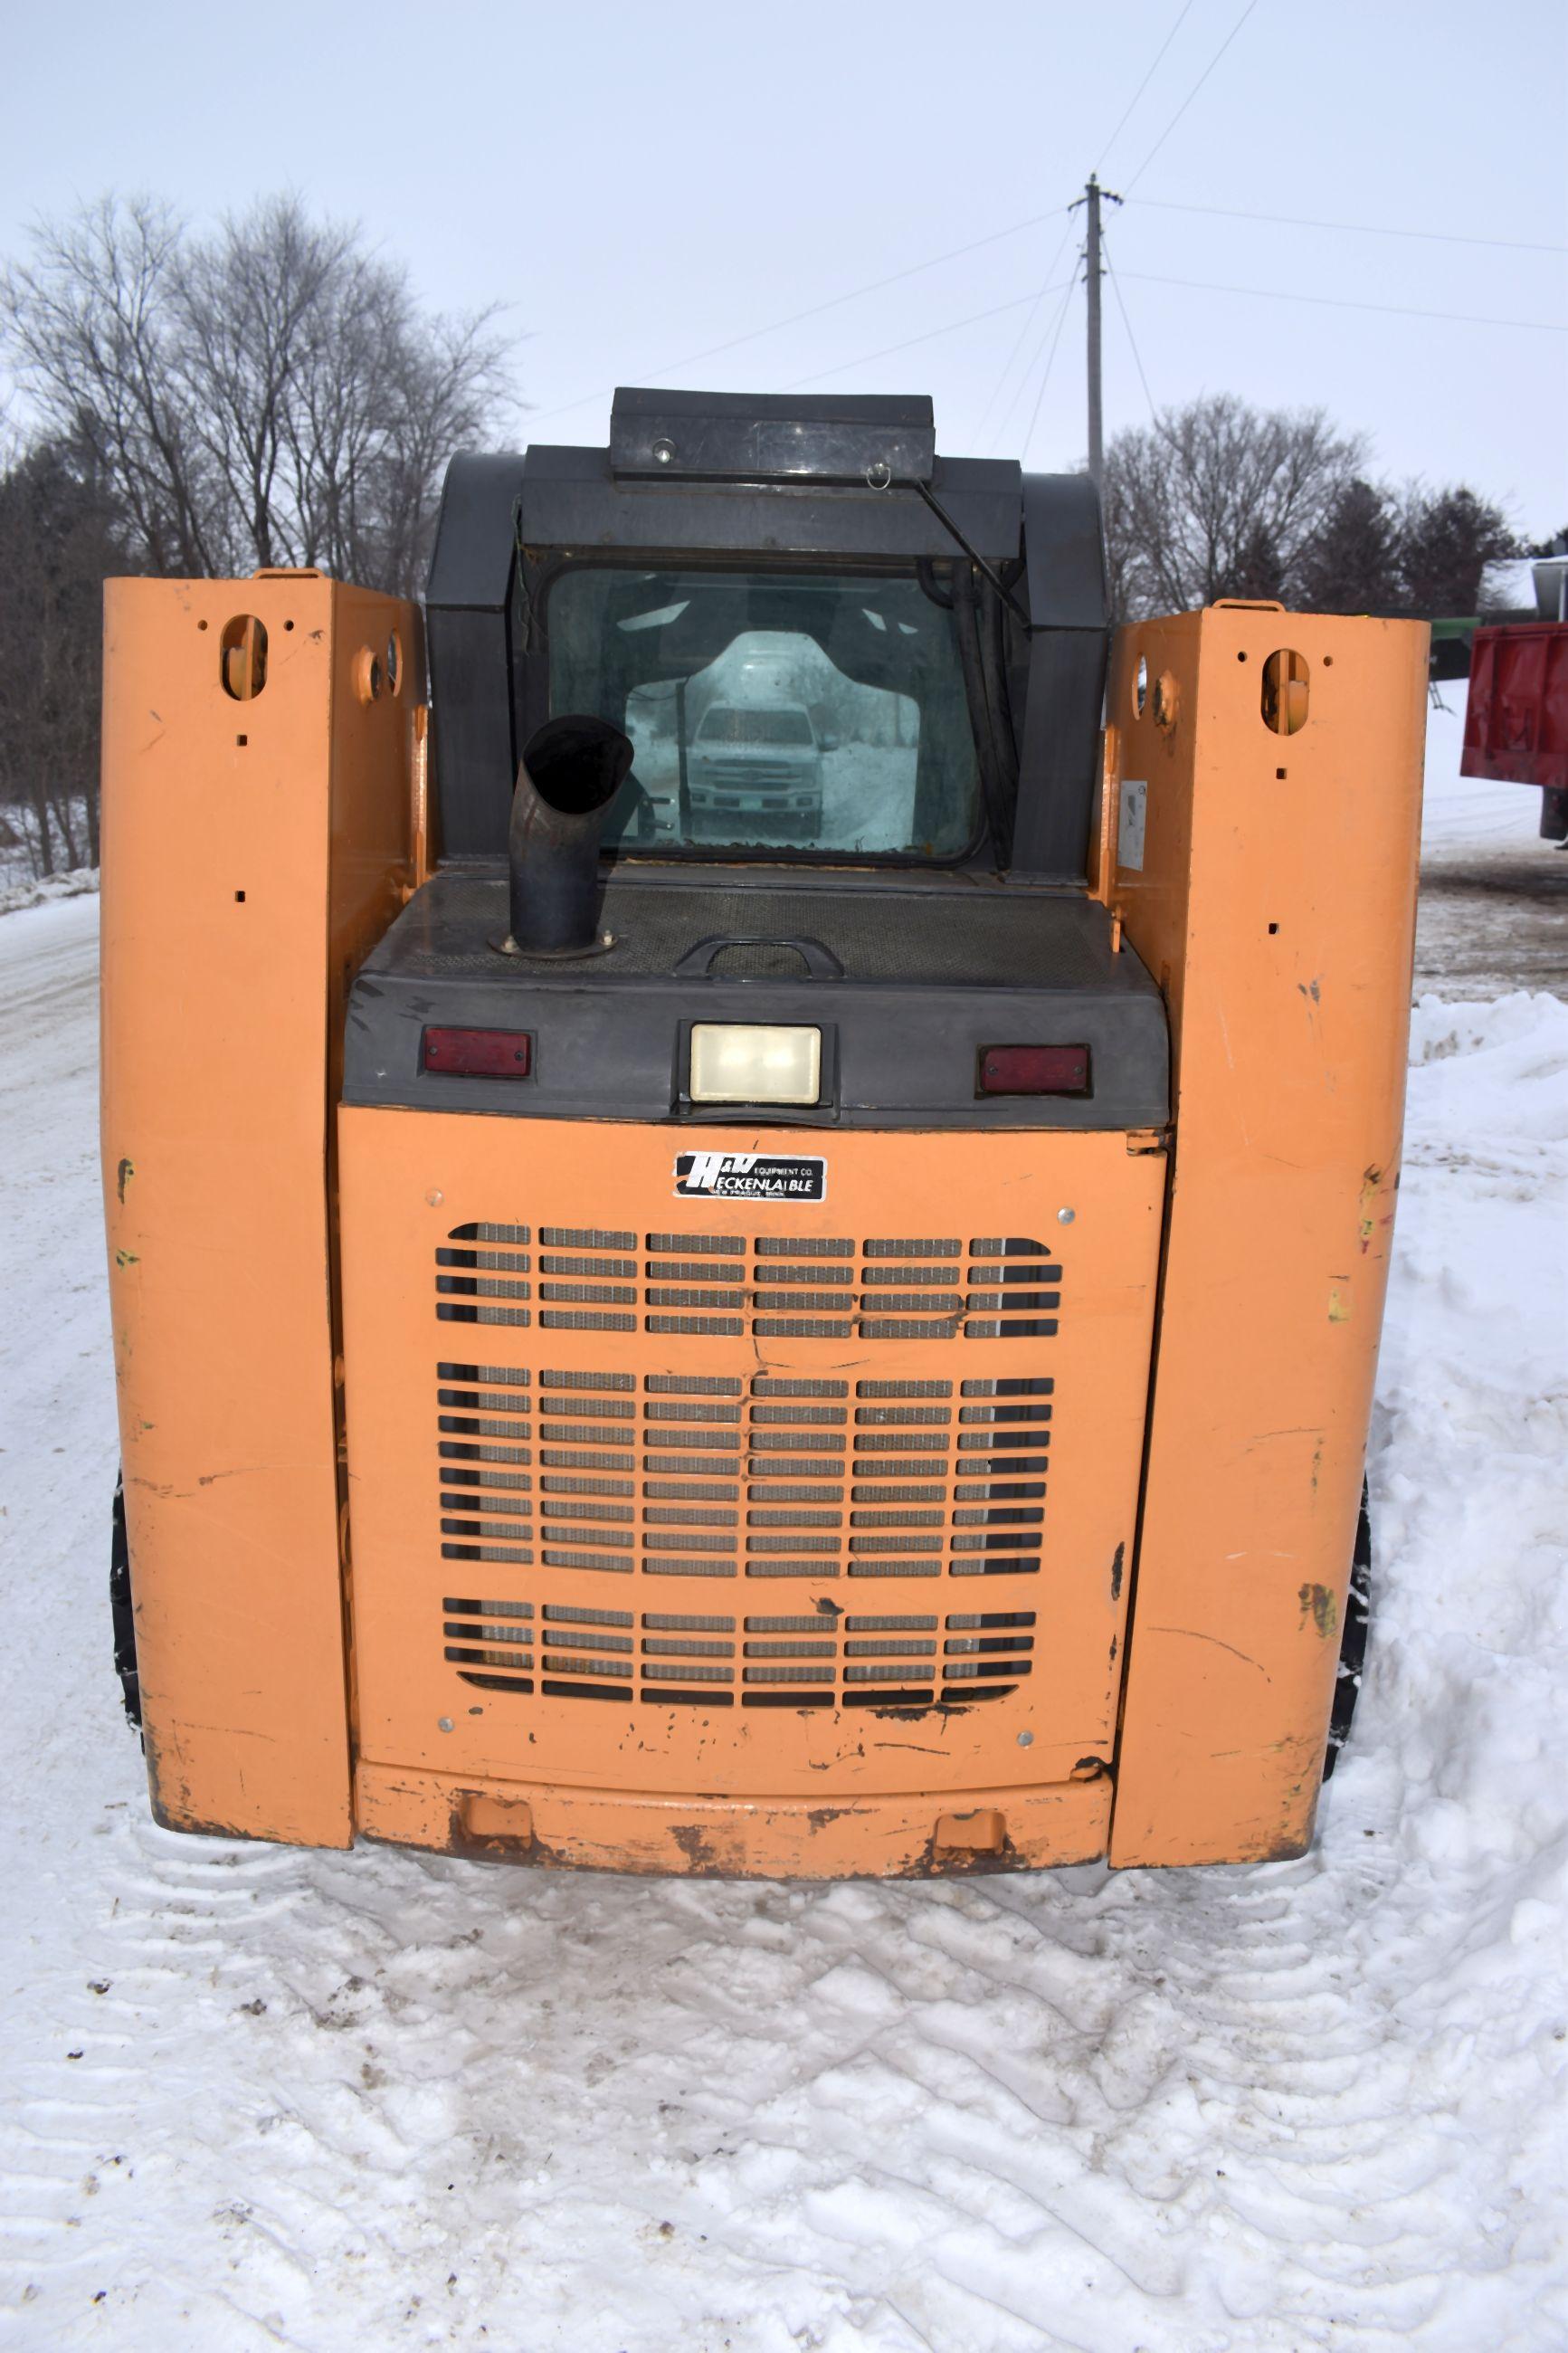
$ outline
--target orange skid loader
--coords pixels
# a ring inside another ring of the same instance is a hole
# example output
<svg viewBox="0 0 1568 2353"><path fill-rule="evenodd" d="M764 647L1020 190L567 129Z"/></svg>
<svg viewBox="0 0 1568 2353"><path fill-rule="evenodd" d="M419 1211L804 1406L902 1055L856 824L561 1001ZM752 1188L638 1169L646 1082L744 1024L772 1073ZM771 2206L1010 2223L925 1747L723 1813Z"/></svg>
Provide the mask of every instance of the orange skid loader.
<svg viewBox="0 0 1568 2353"><path fill-rule="evenodd" d="M106 615L102 1137L123 1465L113 1568L118 1661L142 1724L155 1815L170 1828L343 1848L359 1837L539 1865L808 1877L1250 1861L1300 1853L1355 1682L1357 1518L1398 1169L1426 647L1421 627L1232 604L1109 631L1097 496L1088 480L936 456L929 401L621 392L608 444L454 460L422 613L311 572L110 584Z"/></svg>

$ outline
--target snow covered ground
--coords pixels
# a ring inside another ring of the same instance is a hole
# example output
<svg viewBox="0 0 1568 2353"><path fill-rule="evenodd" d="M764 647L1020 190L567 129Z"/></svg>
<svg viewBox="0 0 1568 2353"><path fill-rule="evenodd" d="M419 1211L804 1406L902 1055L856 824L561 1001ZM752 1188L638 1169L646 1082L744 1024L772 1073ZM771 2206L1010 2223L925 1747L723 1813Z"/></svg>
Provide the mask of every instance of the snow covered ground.
<svg viewBox="0 0 1568 2353"><path fill-rule="evenodd" d="M6 1215L0 1228L0 2341L45 2349L504 2348L504 2353L1558 2353L1568 2341L1565 1928L1568 1925L1568 1005L1544 995L1418 1008L1399 1239L1371 1462L1380 1584L1363 1711L1309 1859L1252 1869L825 1887L656 1882L495 1870L372 1848L342 1857L171 1837L147 1820L140 1759L110 1688L104 1588L115 1445L94 1152L96 898L74 898L0 921L0 1111ZM1481 787L1474 825L1506 825L1503 788Z"/></svg>

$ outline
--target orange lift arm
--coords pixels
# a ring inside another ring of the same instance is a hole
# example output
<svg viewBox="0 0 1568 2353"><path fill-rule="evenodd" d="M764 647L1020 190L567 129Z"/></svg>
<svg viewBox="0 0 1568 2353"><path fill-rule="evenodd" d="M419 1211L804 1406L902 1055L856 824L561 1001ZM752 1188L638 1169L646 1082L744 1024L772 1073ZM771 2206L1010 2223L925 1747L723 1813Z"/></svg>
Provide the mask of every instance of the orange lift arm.
<svg viewBox="0 0 1568 2353"><path fill-rule="evenodd" d="M344 1595L338 1573L341 1499L331 1140L346 986L395 913L408 878L415 680L422 675L416 608L300 573L232 582L113 581L106 586L104 737L102 1141L112 1318L148 1767L157 1817L170 1826L343 1847L352 1841Z"/></svg>
<svg viewBox="0 0 1568 2353"><path fill-rule="evenodd" d="M1295 1855L1310 1842L1359 1504L1398 1180L1413 949L1427 631L1420 623L1301 616L1237 604L1138 626L1121 633L1108 702L1121 746L1114 892L1127 935L1163 987L1172 1022L1175 1135L1110 1854L1115 1865L1233 1862Z"/></svg>

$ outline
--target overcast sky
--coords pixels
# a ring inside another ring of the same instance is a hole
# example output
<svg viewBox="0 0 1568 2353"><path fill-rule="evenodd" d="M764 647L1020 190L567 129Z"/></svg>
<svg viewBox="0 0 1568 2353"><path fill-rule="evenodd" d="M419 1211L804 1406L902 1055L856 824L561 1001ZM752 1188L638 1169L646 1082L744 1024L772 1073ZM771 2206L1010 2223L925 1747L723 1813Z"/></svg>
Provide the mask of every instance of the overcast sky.
<svg viewBox="0 0 1568 2353"><path fill-rule="evenodd" d="M1262 405L1317 404L1371 436L1378 470L1475 484L1533 537L1568 524L1568 336L1527 324L1568 319L1568 5L1544 0L1117 0L935 5L929 0L778 0L765 6L681 0L332 7L225 11L82 0L74 7L9 12L0 153L0 251L22 250L28 222L111 189L164 194L199 221L285 185L361 223L437 307L508 306L520 396L534 405L513 438L602 441L616 382L932 393L942 448L1071 466L1084 454L1083 291L1069 280L1082 218L1064 210L1092 166L1130 201L1109 213L1108 247L1131 333L1107 286L1107 432L1149 414L1132 339L1155 404L1227 388ZM1199 207L1554 248L1553 251L1273 224Z"/></svg>

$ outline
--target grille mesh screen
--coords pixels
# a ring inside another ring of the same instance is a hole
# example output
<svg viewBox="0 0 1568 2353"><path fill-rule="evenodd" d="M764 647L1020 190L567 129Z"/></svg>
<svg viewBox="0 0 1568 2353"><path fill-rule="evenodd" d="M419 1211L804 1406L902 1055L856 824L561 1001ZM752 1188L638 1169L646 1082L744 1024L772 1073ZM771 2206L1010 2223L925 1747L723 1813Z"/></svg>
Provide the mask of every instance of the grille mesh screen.
<svg viewBox="0 0 1568 2353"><path fill-rule="evenodd" d="M444 1655L469 1684L519 1694L700 1704L708 1706L787 1704L819 1707L885 1704L921 1706L1005 1693L1030 1672L1037 1620L1035 1611L913 1611L843 1616L597 1609L499 1601L460 1592L442 1598Z"/></svg>
<svg viewBox="0 0 1568 2353"><path fill-rule="evenodd" d="M536 1259L528 1228L474 1222L454 1229L436 1255L437 1315L441 1321L572 1331L644 1332L665 1337L861 1339L880 1342L1047 1338L1058 1331L1062 1271L1041 1240L1025 1237L942 1237L803 1238L650 1234L597 1229L541 1228Z"/></svg>
<svg viewBox="0 0 1568 2353"><path fill-rule="evenodd" d="M773 1706L929 1705L1003 1694L1031 1672L1035 1610L960 1609L958 1579L1036 1577L1040 1568L1054 1383L1051 1377L893 1380L512 1368L442 1359L436 1367L444 1657L469 1683L518 1694ZM715 1609L671 1608L694 1578L710 1587ZM603 1602L569 1600L584 1574L603 1583Z"/></svg>
<svg viewBox="0 0 1568 2353"><path fill-rule="evenodd" d="M1040 1240L1005 1236L759 1237L471 1223L453 1229L434 1256L439 1323L531 1328L537 1361L525 1368L441 1356L436 1366L442 1644L447 1665L470 1685L517 1695L726 1707L924 1707L1006 1695L1031 1673L1037 1617L1030 1586L967 1581L1039 1577L1055 1385L1052 1377L814 1377L681 1368L689 1340L781 1337L873 1342L1047 1340L1057 1334L1062 1271ZM662 1368L645 1372L552 1367L551 1330L657 1335Z"/></svg>

